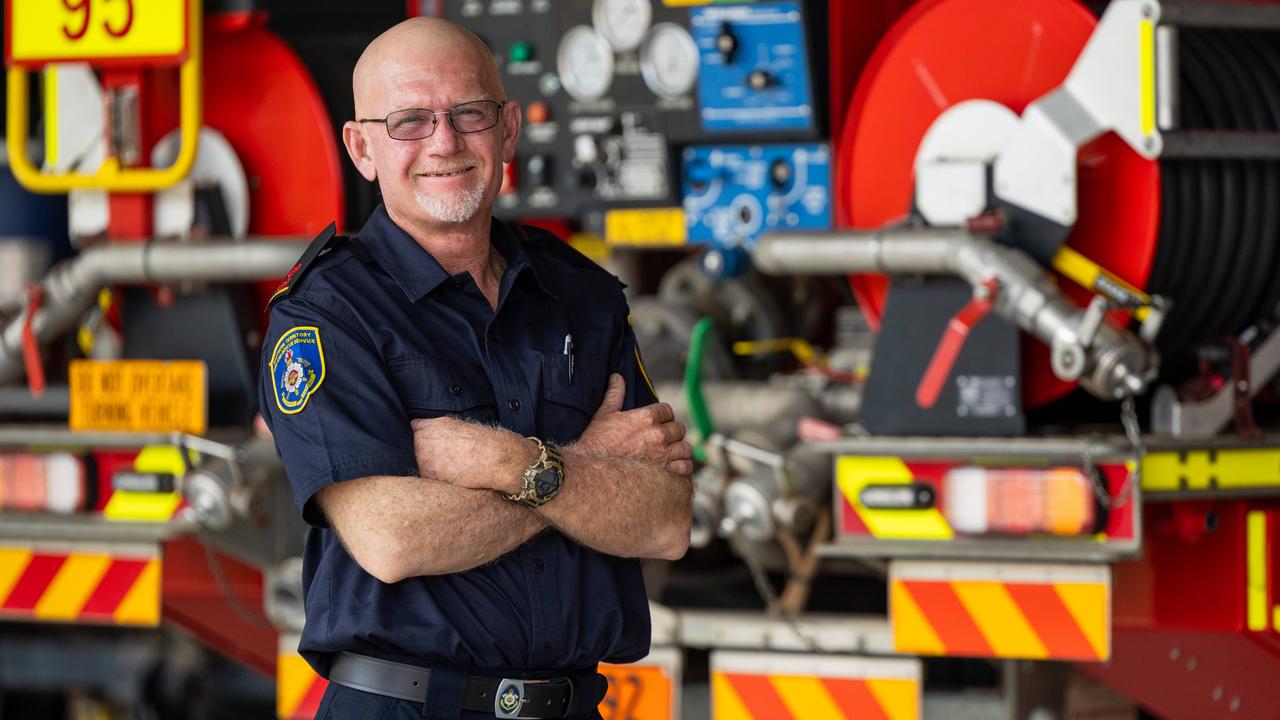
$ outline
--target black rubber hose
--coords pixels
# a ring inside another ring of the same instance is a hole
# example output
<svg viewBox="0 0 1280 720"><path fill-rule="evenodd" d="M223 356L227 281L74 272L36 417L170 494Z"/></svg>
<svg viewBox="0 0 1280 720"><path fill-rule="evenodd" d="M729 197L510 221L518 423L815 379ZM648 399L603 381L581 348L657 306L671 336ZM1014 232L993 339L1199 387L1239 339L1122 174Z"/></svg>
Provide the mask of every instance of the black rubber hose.
<svg viewBox="0 0 1280 720"><path fill-rule="evenodd" d="M1172 350L1176 351L1201 338L1209 316L1220 301L1221 289L1230 279L1231 258L1237 251L1239 241L1240 187L1241 179L1239 169L1234 163L1219 161L1195 161L1192 166L1198 168L1201 203L1195 208L1200 218L1191 237L1192 247L1189 264L1180 269L1181 279L1174 288L1177 306L1168 319L1167 338ZM1200 91L1205 100L1207 127L1218 129L1230 126L1225 107L1227 101L1215 73L1210 69L1197 33L1185 31L1180 38L1181 64L1190 80Z"/></svg>
<svg viewBox="0 0 1280 720"><path fill-rule="evenodd" d="M1273 317L1280 298L1280 242L1280 202L1275 201L1280 197L1280 161L1258 161L1263 167L1263 204L1259 235L1265 251L1258 264L1263 274L1263 290L1248 310L1248 316L1255 320ZM1280 51L1275 47L1280 35L1274 34L1241 33L1245 64L1254 70L1260 92L1259 96L1265 107L1262 129L1268 131L1280 130Z"/></svg>
<svg viewBox="0 0 1280 720"><path fill-rule="evenodd" d="M1206 340L1225 334L1235 335L1253 319L1245 316L1245 307L1264 290L1254 271L1262 252L1258 230L1261 208L1267 199L1261 197L1262 179L1258 163L1246 160L1230 161L1237 170L1241 181L1238 194L1239 212L1237 216L1238 230L1233 253L1223 253L1228 269L1226 276L1217 281L1218 298L1205 316L1205 324L1194 338ZM1229 44L1236 33L1205 32L1202 46L1226 98L1224 110L1232 127L1248 131L1260 130L1258 100L1251 73L1241 66L1238 49Z"/></svg>

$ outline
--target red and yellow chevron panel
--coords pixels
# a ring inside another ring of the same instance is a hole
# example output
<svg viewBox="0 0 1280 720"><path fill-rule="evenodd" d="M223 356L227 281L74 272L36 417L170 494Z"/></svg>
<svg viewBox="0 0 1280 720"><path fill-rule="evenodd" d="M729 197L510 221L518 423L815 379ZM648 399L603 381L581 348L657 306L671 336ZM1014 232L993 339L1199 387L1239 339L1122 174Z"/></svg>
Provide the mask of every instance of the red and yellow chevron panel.
<svg viewBox="0 0 1280 720"><path fill-rule="evenodd" d="M599 671L609 680L609 690L599 709L605 718L626 718L630 720L673 720L678 717L678 692L682 663L679 651L673 648L655 648L648 657L637 663L628 665L601 664ZM318 675L297 652L298 636L281 634L277 664L277 717L281 720L312 720L329 682Z"/></svg>
<svg viewBox="0 0 1280 720"><path fill-rule="evenodd" d="M972 563L896 561L891 564L889 610L895 651L905 654L1094 661L1105 661L1110 657L1111 577L1106 565L1032 565Z"/></svg>
<svg viewBox="0 0 1280 720"><path fill-rule="evenodd" d="M920 660L904 658L873 658L827 655L716 651L711 658L712 682L712 720L913 720L920 717L921 665Z"/></svg>
<svg viewBox="0 0 1280 720"><path fill-rule="evenodd" d="M158 548L134 549L125 552L94 550L55 551L0 545L0 619L30 621L69 622L145 626L157 626L160 618L160 589L161 563Z"/></svg>

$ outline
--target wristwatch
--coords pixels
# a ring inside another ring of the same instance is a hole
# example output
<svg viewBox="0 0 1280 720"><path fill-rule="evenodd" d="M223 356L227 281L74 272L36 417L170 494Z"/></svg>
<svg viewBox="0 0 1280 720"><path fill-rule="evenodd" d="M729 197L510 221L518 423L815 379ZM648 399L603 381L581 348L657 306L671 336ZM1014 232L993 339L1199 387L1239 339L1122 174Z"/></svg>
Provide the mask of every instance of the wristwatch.
<svg viewBox="0 0 1280 720"><path fill-rule="evenodd" d="M555 447L535 437L527 437L538 445L539 455L524 472L522 478L522 491L517 494L508 494L505 498L532 508L537 508L554 498L562 485L565 475L563 459Z"/></svg>

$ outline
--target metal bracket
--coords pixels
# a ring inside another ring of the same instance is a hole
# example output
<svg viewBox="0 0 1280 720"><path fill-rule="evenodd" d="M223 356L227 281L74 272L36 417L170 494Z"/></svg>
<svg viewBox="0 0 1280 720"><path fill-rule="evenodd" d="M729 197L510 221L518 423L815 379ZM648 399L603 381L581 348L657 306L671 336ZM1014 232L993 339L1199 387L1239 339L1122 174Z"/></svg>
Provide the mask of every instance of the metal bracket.
<svg viewBox="0 0 1280 720"><path fill-rule="evenodd" d="M1092 298L1081 319L1077 329L1079 342L1085 349L1092 346L1110 305L1109 300L1097 294Z"/></svg>
<svg viewBox="0 0 1280 720"><path fill-rule="evenodd" d="M1077 148L1111 129L1144 158L1157 158L1162 152L1162 136L1156 124L1156 55L1155 24L1161 20L1161 6L1154 0L1115 0L1109 5L1065 82L1057 89L1029 105L1022 114L1022 121L994 165L995 193L999 199L1068 227L1075 223L1078 210L1075 197Z"/></svg>
<svg viewBox="0 0 1280 720"><path fill-rule="evenodd" d="M1153 432L1181 437L1210 437L1221 431L1235 416L1238 390L1233 382L1225 385L1210 397L1201 401L1186 401L1179 399L1174 388L1167 386L1158 387L1154 395L1152 409ZM1252 353L1248 363L1248 397L1251 398L1280 371L1280 331L1273 331Z"/></svg>

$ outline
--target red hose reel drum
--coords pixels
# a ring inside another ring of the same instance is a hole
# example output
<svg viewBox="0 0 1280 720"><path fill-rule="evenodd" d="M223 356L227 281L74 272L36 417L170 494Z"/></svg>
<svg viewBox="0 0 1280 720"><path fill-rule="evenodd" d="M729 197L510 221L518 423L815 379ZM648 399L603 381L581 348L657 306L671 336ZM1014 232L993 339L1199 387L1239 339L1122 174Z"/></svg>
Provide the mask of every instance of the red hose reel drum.
<svg viewBox="0 0 1280 720"><path fill-rule="evenodd" d="M346 162L314 79L293 50L266 26L266 14L241 12L211 15L206 21L206 58L204 66L205 124L220 131L234 148L249 180L249 234L260 236L313 236L333 221L343 222L345 203L341 163ZM263 306L279 283L270 281L258 285L257 294Z"/></svg>
<svg viewBox="0 0 1280 720"><path fill-rule="evenodd" d="M265 26L267 16L262 13L225 13L211 16L206 22L205 101L205 123L221 132L234 147L250 180L250 235L313 235L335 220L342 221L344 204L341 164L347 160L335 136L324 102L309 71L289 46Z"/></svg>
<svg viewBox="0 0 1280 720"><path fill-rule="evenodd" d="M878 228L908 214L913 190L912 168L919 143L932 123L946 108L965 100L983 98L999 102L1020 114L1027 104L1062 84L1097 23L1096 17L1076 0L923 0L902 16L884 37L865 68L847 114L837 153L837 216L840 226L864 229ZM1160 203L1159 164L1143 159L1111 133L1080 149L1078 160L1078 220L1067 244L1138 288L1146 282L1156 250ZM1048 349L1037 340L1027 339L1023 356L1024 402L1029 407L1042 405L1069 393L1076 385L1058 380L1050 369ZM854 275L849 281L872 326L878 326L888 291L888 279L877 275ZM1082 305L1089 296L1065 279L1061 285Z"/></svg>

